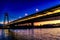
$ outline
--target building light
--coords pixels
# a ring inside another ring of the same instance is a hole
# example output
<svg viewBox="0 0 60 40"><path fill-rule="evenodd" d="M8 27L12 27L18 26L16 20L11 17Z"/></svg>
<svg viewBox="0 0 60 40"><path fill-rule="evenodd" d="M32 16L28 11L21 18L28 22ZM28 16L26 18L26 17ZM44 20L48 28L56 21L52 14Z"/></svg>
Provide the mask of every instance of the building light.
<svg viewBox="0 0 60 40"><path fill-rule="evenodd" d="M18 24L18 26L31 26L33 24L29 23L26 23L22 24Z"/></svg>

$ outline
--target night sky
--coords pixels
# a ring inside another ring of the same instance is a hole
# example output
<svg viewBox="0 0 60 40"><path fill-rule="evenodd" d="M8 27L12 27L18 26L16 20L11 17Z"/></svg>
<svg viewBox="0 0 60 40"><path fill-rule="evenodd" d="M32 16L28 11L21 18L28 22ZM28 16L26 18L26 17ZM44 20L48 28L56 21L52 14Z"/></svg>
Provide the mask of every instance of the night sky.
<svg viewBox="0 0 60 40"><path fill-rule="evenodd" d="M60 0L0 0L0 23L3 21L4 17L4 13L7 12L8 12L9 16L9 19L10 21L18 19L19 17L23 18L21 17L25 17L25 14L32 15L30 14L36 13L36 9L38 9L38 11L41 11L45 9L49 8L53 6L59 5L60 4Z"/></svg>

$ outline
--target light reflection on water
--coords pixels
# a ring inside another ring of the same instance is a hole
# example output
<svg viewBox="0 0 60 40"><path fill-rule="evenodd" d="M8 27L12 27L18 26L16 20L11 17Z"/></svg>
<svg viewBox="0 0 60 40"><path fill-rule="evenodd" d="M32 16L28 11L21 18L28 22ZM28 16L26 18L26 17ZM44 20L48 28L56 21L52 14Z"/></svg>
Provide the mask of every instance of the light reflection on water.
<svg viewBox="0 0 60 40"><path fill-rule="evenodd" d="M60 28L43 28L41 29L32 29L28 30L30 29L25 30L21 29L22 30L18 29L20 30L14 30L16 37L23 36L27 37L28 38L32 38L33 37L39 40L41 39L42 40L60 40Z"/></svg>
<svg viewBox="0 0 60 40"><path fill-rule="evenodd" d="M17 39L21 36L22 37L27 39L31 39L32 38L37 40L41 40L39 39L44 40L60 40L60 28L41 28L43 29L40 28L38 29L11 29L11 30L14 34ZM0 30L0 39L4 36L5 38L5 35L3 31L2 30L1 28Z"/></svg>
<svg viewBox="0 0 60 40"><path fill-rule="evenodd" d="M0 29L0 40L11 40L11 37L7 34L9 34L8 31L8 29Z"/></svg>

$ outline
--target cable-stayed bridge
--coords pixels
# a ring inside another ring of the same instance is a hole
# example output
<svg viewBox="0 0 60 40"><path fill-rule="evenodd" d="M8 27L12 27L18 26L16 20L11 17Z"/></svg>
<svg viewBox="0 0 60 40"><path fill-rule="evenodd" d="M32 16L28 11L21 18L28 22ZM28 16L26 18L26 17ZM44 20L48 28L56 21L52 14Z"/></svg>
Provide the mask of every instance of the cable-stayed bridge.
<svg viewBox="0 0 60 40"><path fill-rule="evenodd" d="M11 28L36 28L34 27L39 28L44 27L44 24L46 26L50 26L48 25L52 26L60 26L59 23L60 25L60 5L57 6L44 10L31 15L24 17L20 19L15 20L6 25L7 26L9 26ZM58 25L56 25L56 24L57 24Z"/></svg>

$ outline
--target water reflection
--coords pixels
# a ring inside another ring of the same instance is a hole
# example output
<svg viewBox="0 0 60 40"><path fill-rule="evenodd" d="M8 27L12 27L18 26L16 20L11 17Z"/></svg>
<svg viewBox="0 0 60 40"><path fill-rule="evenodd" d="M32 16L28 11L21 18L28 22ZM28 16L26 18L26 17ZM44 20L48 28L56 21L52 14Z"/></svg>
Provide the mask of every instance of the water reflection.
<svg viewBox="0 0 60 40"><path fill-rule="evenodd" d="M12 39L10 35L9 37L9 34L8 29L0 29L0 40L11 40Z"/></svg>
<svg viewBox="0 0 60 40"><path fill-rule="evenodd" d="M44 28L40 29L41 28L37 29L10 29L11 33L12 31L14 36L17 40L60 40L60 28ZM4 29L0 29L0 40L4 40L2 39L7 40L9 40L9 35L8 37L9 34L7 29L2 30ZM12 37L12 36L11 35L11 37ZM11 39L10 38L10 40L11 40Z"/></svg>
<svg viewBox="0 0 60 40"><path fill-rule="evenodd" d="M28 39L28 40L33 38L35 40L60 40L60 28L45 28L41 29L23 29L25 30L21 29L20 31L20 29L12 31L15 33L15 37L17 37L17 38L21 36L26 39Z"/></svg>

